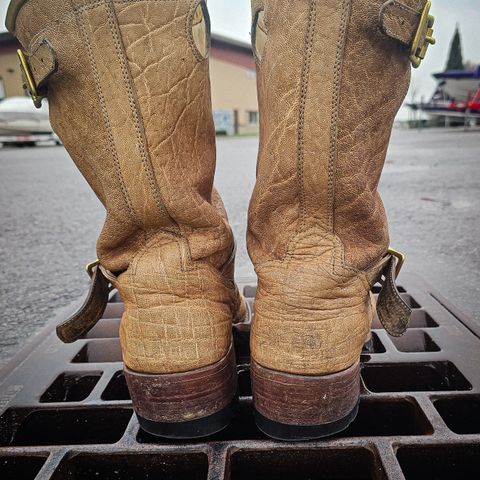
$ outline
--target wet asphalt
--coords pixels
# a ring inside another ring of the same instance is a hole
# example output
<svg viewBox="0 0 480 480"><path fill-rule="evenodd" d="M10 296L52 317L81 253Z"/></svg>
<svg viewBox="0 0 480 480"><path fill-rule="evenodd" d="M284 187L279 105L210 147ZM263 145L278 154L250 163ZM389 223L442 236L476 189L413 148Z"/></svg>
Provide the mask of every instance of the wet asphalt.
<svg viewBox="0 0 480 480"><path fill-rule="evenodd" d="M63 147L53 146L38 146L30 148L4 148L0 150L0 366L9 360L60 309L83 295L88 287L88 279L84 272L84 264L95 258L95 241L104 220L104 213L100 204L76 169ZM395 130L393 136L381 185L381 189L390 221L392 244L407 253L409 259L404 270L418 274L466 314L480 322L480 251L478 239L480 235L480 131L429 130L417 131ZM237 277L253 277L254 273L246 252L245 239L248 202L254 183L258 137L219 138L216 183L226 205L238 244Z"/></svg>

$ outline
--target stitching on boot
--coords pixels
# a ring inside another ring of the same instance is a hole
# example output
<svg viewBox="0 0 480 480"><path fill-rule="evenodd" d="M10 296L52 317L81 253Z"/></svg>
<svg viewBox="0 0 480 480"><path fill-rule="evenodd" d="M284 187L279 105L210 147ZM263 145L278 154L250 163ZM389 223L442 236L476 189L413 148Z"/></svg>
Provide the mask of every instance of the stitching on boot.
<svg viewBox="0 0 480 480"><path fill-rule="evenodd" d="M141 228L142 228L137 219L134 211L126 188L121 170L119 161L115 146L113 135L107 111L96 64L91 44L87 33L83 16L83 12L78 12L77 20L87 48L90 66L91 66L95 84L95 88L101 109L108 140L109 149L113 159L115 167L115 173L119 182L124 199L131 217L135 224Z"/></svg>
<svg viewBox="0 0 480 480"><path fill-rule="evenodd" d="M308 19L307 30L305 38L305 54L302 68L301 79L301 86L298 130L297 137L297 167L298 185L300 201L300 216L301 218L300 229L304 230L306 214L304 181L304 132L305 116L306 100L308 89L310 69L311 59L313 51L313 42L315 30L316 18L316 0L310 0L310 5Z"/></svg>
<svg viewBox="0 0 480 480"><path fill-rule="evenodd" d="M342 73L343 59L346 42L347 25L351 10L351 0L343 0L341 23L337 46L336 58L334 68L334 75L331 120L330 151L329 159L328 174L329 219L328 222L332 233L335 233L335 166L337 154L338 119L339 111L341 82L342 78ZM335 259L333 267L335 271ZM334 243L331 247L335 248Z"/></svg>
<svg viewBox="0 0 480 480"><path fill-rule="evenodd" d="M105 0L109 18L108 22L113 36L117 53L117 57L120 63L125 86L128 93L130 109L133 116L138 147L143 167L147 177L157 208L172 221L177 230L178 226L168 213L160 193L159 188L154 176L150 158L146 149L146 141L144 133L144 128L139 113L139 106L132 87L132 80L128 65L120 30L116 17L116 14L113 0Z"/></svg>

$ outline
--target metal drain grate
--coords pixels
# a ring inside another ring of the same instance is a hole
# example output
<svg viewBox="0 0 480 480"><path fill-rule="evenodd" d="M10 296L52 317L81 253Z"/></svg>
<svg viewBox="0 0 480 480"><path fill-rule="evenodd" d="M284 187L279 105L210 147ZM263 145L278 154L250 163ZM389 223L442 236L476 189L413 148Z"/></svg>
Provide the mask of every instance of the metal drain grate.
<svg viewBox="0 0 480 480"><path fill-rule="evenodd" d="M244 324L234 327L239 376L240 401L236 418L226 430L207 440L192 442L161 440L140 430L132 409L122 370L118 331L123 304L113 295L103 319L83 340L71 345L64 345L55 337L53 321L38 337L3 373L0 385L0 479L134 479L154 478L182 480L227 479L233 480L256 479L423 479L479 478L480 463L480 328L464 317L419 279L411 277L404 280L402 294L414 309L410 330L403 338L393 339L375 321L371 345L363 353L363 393L358 417L346 431L327 440L297 444L278 443L266 438L256 429L252 415L248 344L249 326ZM251 305L255 292L255 287L242 285Z"/></svg>

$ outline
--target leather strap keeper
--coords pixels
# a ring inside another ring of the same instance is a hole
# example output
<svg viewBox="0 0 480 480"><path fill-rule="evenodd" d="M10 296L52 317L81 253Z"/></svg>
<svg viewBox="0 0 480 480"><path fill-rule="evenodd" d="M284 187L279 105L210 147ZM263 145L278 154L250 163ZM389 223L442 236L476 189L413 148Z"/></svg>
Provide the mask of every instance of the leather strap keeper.
<svg viewBox="0 0 480 480"><path fill-rule="evenodd" d="M58 65L55 53L52 47L48 41L44 40L38 46L30 55L27 55L28 62L32 76L39 92L43 91L45 89L48 78L57 71Z"/></svg>
<svg viewBox="0 0 480 480"><path fill-rule="evenodd" d="M380 12L380 28L383 33L392 38L398 41L402 44L407 47L411 46L418 30L423 10L427 0L390 0L382 5ZM425 36L427 35L427 28L425 28L425 32L421 33Z"/></svg>

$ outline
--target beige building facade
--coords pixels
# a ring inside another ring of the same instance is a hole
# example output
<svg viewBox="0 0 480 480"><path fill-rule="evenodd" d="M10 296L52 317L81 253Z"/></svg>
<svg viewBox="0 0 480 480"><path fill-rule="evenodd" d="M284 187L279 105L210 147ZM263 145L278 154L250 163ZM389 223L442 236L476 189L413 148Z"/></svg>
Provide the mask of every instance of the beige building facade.
<svg viewBox="0 0 480 480"><path fill-rule="evenodd" d="M3 98L13 96L20 96L24 95L18 57L17 56L16 51L19 46L15 39L8 33L0 33L0 99Z"/></svg>
<svg viewBox="0 0 480 480"><path fill-rule="evenodd" d="M255 63L250 45L213 35L210 57L210 71L212 87L212 102L217 131L221 130L219 112L231 112L233 133L240 134L247 134L258 133L258 110L256 76Z"/></svg>

